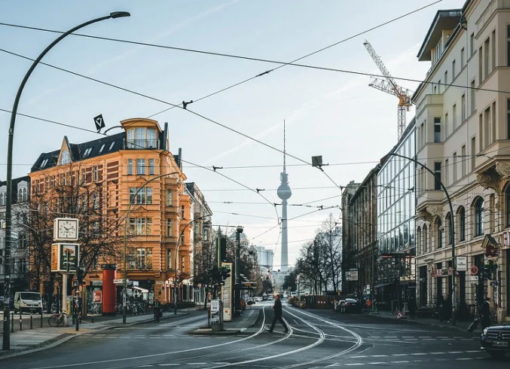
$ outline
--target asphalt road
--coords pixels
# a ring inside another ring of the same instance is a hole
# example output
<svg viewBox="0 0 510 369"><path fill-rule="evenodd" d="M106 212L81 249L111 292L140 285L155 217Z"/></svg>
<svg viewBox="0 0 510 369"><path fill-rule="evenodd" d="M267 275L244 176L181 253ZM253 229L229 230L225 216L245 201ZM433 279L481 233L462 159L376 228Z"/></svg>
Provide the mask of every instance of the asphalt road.
<svg viewBox="0 0 510 369"><path fill-rule="evenodd" d="M197 312L178 319L109 330L80 336L58 347L19 357L0 361L0 368L18 369L71 368L158 368L166 367L185 368L285 368L364 367L384 366L394 368L488 368L494 369L510 367L510 357L496 361L480 350L478 339L453 329L439 328L357 314L343 314L322 310L302 310L284 306L284 316L292 328L286 335L278 322L273 334L267 331L267 325L271 322L272 312L269 305L259 307L263 316L258 326L235 336L197 336L188 334L192 330L205 324L203 312Z"/></svg>

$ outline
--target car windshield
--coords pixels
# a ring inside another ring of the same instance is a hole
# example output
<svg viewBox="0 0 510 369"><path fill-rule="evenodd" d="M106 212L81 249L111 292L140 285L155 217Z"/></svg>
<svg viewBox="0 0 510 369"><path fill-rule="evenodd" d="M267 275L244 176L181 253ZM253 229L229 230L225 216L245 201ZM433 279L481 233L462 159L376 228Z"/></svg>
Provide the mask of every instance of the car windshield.
<svg viewBox="0 0 510 369"><path fill-rule="evenodd" d="M23 292L25 293L21 293L21 299L28 300L37 300L41 299L41 298L39 293L29 292Z"/></svg>

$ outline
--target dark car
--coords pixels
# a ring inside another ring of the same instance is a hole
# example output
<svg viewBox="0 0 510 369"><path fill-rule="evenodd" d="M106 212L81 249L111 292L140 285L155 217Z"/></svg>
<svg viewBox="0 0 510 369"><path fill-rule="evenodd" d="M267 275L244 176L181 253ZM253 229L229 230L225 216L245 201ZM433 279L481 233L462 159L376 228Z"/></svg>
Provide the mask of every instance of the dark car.
<svg viewBox="0 0 510 369"><path fill-rule="evenodd" d="M491 326L484 329L481 335L481 349L487 351L491 356L496 357L503 357L505 353L510 352L510 325L498 325L494 326Z"/></svg>
<svg viewBox="0 0 510 369"><path fill-rule="evenodd" d="M362 308L361 303L358 299L352 298L345 298L347 299L340 300L338 306L337 304L337 308L340 312L351 313L361 313Z"/></svg>

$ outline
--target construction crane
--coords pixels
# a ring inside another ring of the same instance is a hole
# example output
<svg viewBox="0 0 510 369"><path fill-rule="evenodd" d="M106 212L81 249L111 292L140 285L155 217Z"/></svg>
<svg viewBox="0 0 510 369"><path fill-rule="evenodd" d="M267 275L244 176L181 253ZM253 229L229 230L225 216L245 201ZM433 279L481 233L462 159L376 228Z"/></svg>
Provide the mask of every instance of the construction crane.
<svg viewBox="0 0 510 369"><path fill-rule="evenodd" d="M379 56L377 54L371 44L367 40L363 44L384 77L384 79L374 77L368 85L379 90L395 96L399 99L398 106L398 139L402 136L406 126L406 113L411 105L411 100L412 92L398 85L389 72Z"/></svg>

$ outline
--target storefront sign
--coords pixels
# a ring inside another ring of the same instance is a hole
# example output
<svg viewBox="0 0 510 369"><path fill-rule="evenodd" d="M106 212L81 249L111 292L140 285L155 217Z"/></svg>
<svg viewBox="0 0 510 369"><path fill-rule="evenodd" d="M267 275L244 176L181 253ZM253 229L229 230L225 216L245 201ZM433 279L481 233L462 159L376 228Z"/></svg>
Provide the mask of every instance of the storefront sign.
<svg viewBox="0 0 510 369"><path fill-rule="evenodd" d="M456 261L456 267L457 271L467 271L467 257L465 256L457 256Z"/></svg>
<svg viewBox="0 0 510 369"><path fill-rule="evenodd" d="M347 281L357 281L358 279L358 270L356 269L350 269L345 272L345 276Z"/></svg>

